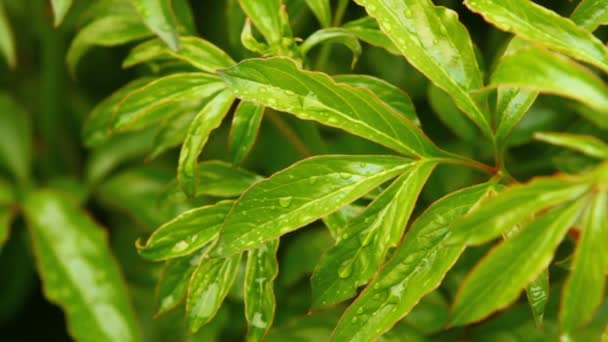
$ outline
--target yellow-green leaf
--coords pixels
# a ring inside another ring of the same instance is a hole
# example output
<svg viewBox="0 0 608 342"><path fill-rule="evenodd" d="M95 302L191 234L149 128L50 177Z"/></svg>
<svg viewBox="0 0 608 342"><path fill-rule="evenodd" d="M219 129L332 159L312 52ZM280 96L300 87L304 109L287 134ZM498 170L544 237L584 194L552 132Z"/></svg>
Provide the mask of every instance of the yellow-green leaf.
<svg viewBox="0 0 608 342"><path fill-rule="evenodd" d="M172 7L171 0L130 0L136 10L146 26L162 40L174 51L179 51L180 47L177 25Z"/></svg>

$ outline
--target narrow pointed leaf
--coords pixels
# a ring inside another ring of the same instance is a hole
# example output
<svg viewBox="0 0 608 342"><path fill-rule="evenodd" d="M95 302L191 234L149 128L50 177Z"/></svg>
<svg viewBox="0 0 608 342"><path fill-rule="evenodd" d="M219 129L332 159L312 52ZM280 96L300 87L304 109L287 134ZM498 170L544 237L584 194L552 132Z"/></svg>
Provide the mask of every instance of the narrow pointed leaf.
<svg viewBox="0 0 608 342"><path fill-rule="evenodd" d="M148 239L145 245L138 247L140 255L147 259L156 261L163 260L189 255L210 243L218 236L225 218L235 202L231 201L223 201L216 204L189 210L185 212L158 228Z"/></svg>
<svg viewBox="0 0 608 342"><path fill-rule="evenodd" d="M571 20L579 26L587 29L590 31L595 31L599 26L608 24L608 0L582 0L580 2L571 16Z"/></svg>
<svg viewBox="0 0 608 342"><path fill-rule="evenodd" d="M245 101L241 101L235 112L230 133L229 148L229 153L234 164L237 164L241 163L255 143L262 120L265 107L261 106L261 105Z"/></svg>
<svg viewBox="0 0 608 342"><path fill-rule="evenodd" d="M260 54L265 54L268 49L268 45L258 41L254 35L252 30L252 26L250 18L246 18L245 23L242 29L240 36L240 40L242 45L247 49L253 52Z"/></svg>
<svg viewBox="0 0 608 342"><path fill-rule="evenodd" d="M371 17L364 17L359 19L348 22L343 25L343 28L347 29L356 35L361 40L374 46L382 48L392 54L397 55L401 54L399 50L387 36L380 29L375 19Z"/></svg>
<svg viewBox="0 0 608 342"><path fill-rule="evenodd" d="M247 341L261 341L271 327L274 318L275 310L274 281L278 273L278 265L276 257L279 240L273 240L258 248L247 252L247 261L245 275L244 295L245 311L248 326Z"/></svg>
<svg viewBox="0 0 608 342"><path fill-rule="evenodd" d="M513 186L500 193L477 210L455 223L453 227L453 233L450 237L449 243L464 243L468 245L476 245L485 243L499 236L535 213L563 202L577 198L588 191L589 186L566 178L539 178L526 184Z"/></svg>
<svg viewBox="0 0 608 342"><path fill-rule="evenodd" d="M555 251L564 236L577 219L586 200L576 200L541 215L510 240L505 241L489 253L474 269L467 277L459 290L454 304L451 324L456 326L478 321L495 311L504 308L517 299L523 289L548 267Z"/></svg>
<svg viewBox="0 0 608 342"><path fill-rule="evenodd" d="M51 3L52 8L54 13L54 23L55 27L60 25L71 6L73 1L71 0L52 0Z"/></svg>
<svg viewBox="0 0 608 342"><path fill-rule="evenodd" d="M582 235L577 247L571 273L563 289L560 316L562 332L567 335L573 333L591 320L595 312L604 300L604 292L606 280L605 274L608 263L608 252L604 244L608 239L608 220L607 216L608 196L607 192L599 192L593 198L582 219Z"/></svg>
<svg viewBox="0 0 608 342"><path fill-rule="evenodd" d="M61 306L66 315L69 333L77 340L88 341L93 336L96 341L139 341L140 337L119 268L110 251L105 233L99 226L77 208L68 200L55 193L48 191L42 191L30 194L25 200L24 210L35 252L38 269L42 279L44 293L49 300Z"/></svg>
<svg viewBox="0 0 608 342"><path fill-rule="evenodd" d="M203 39L196 37L180 37L180 50L176 52L167 47L165 43L158 39L151 40L143 43L133 48L130 53L123 62L123 67L130 67L142 63L163 60L167 58L174 58L185 62L200 70L212 73L219 69L229 67L235 64L231 57L222 50L213 44Z"/></svg>
<svg viewBox="0 0 608 342"><path fill-rule="evenodd" d="M187 109L173 117L168 118L156 135L153 145L154 147L153 151L149 154L149 159L154 159L168 150L182 144L186 137L189 126L199 111L200 105L197 109L193 108Z"/></svg>
<svg viewBox="0 0 608 342"><path fill-rule="evenodd" d="M199 330L201 326L209 322L216 314L233 284L236 277L241 258L241 254L236 254L227 258L207 258L203 259L193 275L189 285L187 297L186 306L188 325L188 330L193 333Z"/></svg>
<svg viewBox="0 0 608 342"><path fill-rule="evenodd" d="M382 31L392 40L395 45L411 64L429 78L434 84L448 93L452 97L459 108L488 136L492 135L487 113L483 112L472 97L471 92L482 87L482 78L470 38L466 29L458 20L457 14L453 11L443 7L437 7L429 0L416 0L396 1L388 0L356 0L356 2L365 7L369 15L376 18Z"/></svg>
<svg viewBox="0 0 608 342"><path fill-rule="evenodd" d="M130 0L141 18L147 27L166 43L168 47L174 51L178 51L180 48L177 26L171 3L171 0Z"/></svg>
<svg viewBox="0 0 608 342"><path fill-rule="evenodd" d="M399 242L421 190L436 164L432 162L419 162L414 164L385 191L368 206L365 211L351 221L343 229L343 234L339 238L335 246L327 251L321 258L312 278L313 302L313 308L328 306L342 301L356 294L357 287L366 284L384 260L386 254L391 247L395 247Z"/></svg>
<svg viewBox="0 0 608 342"><path fill-rule="evenodd" d="M362 213L365 207L360 206L351 204L341 208L337 211L327 216L322 218L322 220L334 240L338 240L342 234L343 230L352 219Z"/></svg>
<svg viewBox="0 0 608 342"><path fill-rule="evenodd" d="M503 57L492 75L491 86L508 86L557 95L577 100L597 110L604 116L608 114L608 88L603 81L587 69L564 57L555 53L534 47L520 49Z"/></svg>
<svg viewBox="0 0 608 342"><path fill-rule="evenodd" d="M300 70L293 61L285 58L272 58L270 59L252 59L244 61L234 67L220 71L220 75L237 97L278 110L287 112L306 120L312 120L347 131L410 156L431 156L440 153L413 123L389 108L368 90L336 83L325 74Z"/></svg>
<svg viewBox="0 0 608 342"><path fill-rule="evenodd" d="M2 250L2 248L8 239L10 234L10 227L14 214L14 210L10 207L0 203L0 253Z"/></svg>
<svg viewBox="0 0 608 342"><path fill-rule="evenodd" d="M182 189L187 196L191 197L196 194L198 185L197 171L198 165L198 157L205 145L211 132L218 127L234 101L234 98L230 92L226 91L222 91L207 103L203 109L198 113L191 124L180 152L178 168L178 181Z"/></svg>
<svg viewBox="0 0 608 342"><path fill-rule="evenodd" d="M544 316L549 299L550 286L548 269L546 269L526 287L526 294L532 313L535 322L537 327L541 328L543 324Z"/></svg>
<svg viewBox="0 0 608 342"><path fill-rule="evenodd" d="M399 88L381 79L372 76L364 75L353 75L344 74L335 76L334 79L339 83L344 83L354 87L360 87L369 89L369 90L393 110L407 118L417 126L420 126L420 122L418 118L413 104L409 96Z"/></svg>
<svg viewBox="0 0 608 342"><path fill-rule="evenodd" d="M594 158L603 159L608 159L608 144L601 140L593 136L577 134L563 133L537 132L534 136L536 139L550 144L567 148L577 151Z"/></svg>
<svg viewBox="0 0 608 342"><path fill-rule="evenodd" d="M250 19L269 44L273 44L278 42L284 37L286 33L290 32L289 24L285 15L281 8L282 4L282 0L240 0L241 6ZM291 37L291 34L286 35Z"/></svg>
<svg viewBox="0 0 608 342"><path fill-rule="evenodd" d="M312 222L337 210L341 207L352 202L379 185L407 169L410 160L396 157L382 156L322 156L307 159L292 166L253 186L240 198L226 220L219 242L214 251L216 255L231 255L240 251L253 248Z"/></svg>
<svg viewBox="0 0 608 342"><path fill-rule="evenodd" d="M498 126L496 129L496 138L497 144L500 148L504 147L509 136L513 130L525 115L536 99L538 95L538 91L527 89L522 89L507 87L499 87L497 93L497 97L496 112L498 116Z"/></svg>
<svg viewBox="0 0 608 342"><path fill-rule="evenodd" d="M379 272L375 278L344 313L333 335L333 341L371 341L388 331L418 303L420 299L437 287L447 272L456 261L463 250L463 246L445 246L441 244L450 233L451 222L465 214L483 198L487 195L490 185L483 184L452 193L432 204L414 223L393 256Z"/></svg>
<svg viewBox="0 0 608 342"><path fill-rule="evenodd" d="M32 160L32 130L29 115L21 105L17 103L10 97L6 94L0 93L0 165L5 167L14 178L20 182L24 182L28 179L30 172Z"/></svg>
<svg viewBox="0 0 608 342"><path fill-rule="evenodd" d="M157 288L157 296L156 315L161 315L173 309L179 305L185 297L192 275L200 263L206 251L205 248L191 255L178 258L167 261L162 271Z"/></svg>
<svg viewBox="0 0 608 342"><path fill-rule="evenodd" d="M322 27L329 27L331 24L332 15L331 11L330 0L306 0L306 3L320 23Z"/></svg>
<svg viewBox="0 0 608 342"><path fill-rule="evenodd" d="M4 3L0 5L0 50L6 60L9 67L13 68L16 66L17 60L15 45L13 34L8 19L5 8Z"/></svg>
<svg viewBox="0 0 608 342"><path fill-rule="evenodd" d="M315 46L326 43L339 43L351 50L353 56L351 64L351 68L354 68L362 52L362 48L356 35L347 29L335 27L336 28L327 28L316 31L307 38L300 46L303 55L306 56L309 51Z"/></svg>
<svg viewBox="0 0 608 342"><path fill-rule="evenodd" d="M529 0L514 0L510 1L494 0L465 0L465 5L471 10L482 15L484 19L501 29L515 34L525 39L563 53L571 57L594 65L608 72L608 49L589 31L577 26L573 21L558 14Z"/></svg>

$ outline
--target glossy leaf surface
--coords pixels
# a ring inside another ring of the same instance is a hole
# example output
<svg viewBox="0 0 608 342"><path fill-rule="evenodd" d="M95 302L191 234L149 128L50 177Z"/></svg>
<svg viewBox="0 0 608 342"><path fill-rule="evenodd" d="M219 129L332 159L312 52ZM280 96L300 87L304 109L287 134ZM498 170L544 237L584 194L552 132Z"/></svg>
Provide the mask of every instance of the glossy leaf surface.
<svg viewBox="0 0 608 342"><path fill-rule="evenodd" d="M147 27L169 46L173 51L179 51L180 47L176 20L173 12L171 0L130 0Z"/></svg>
<svg viewBox="0 0 608 342"><path fill-rule="evenodd" d="M200 263L202 258L205 253L205 248L191 255L182 257L167 261L160 277L157 289L157 297L156 314L160 315L164 314L178 306L185 297L187 292L191 277L194 272Z"/></svg>
<svg viewBox="0 0 608 342"><path fill-rule="evenodd" d="M229 153L234 164L238 164L241 163L255 143L262 120L264 111L264 107L258 104L245 101L241 101L236 109L232 123L229 145Z"/></svg>
<svg viewBox="0 0 608 342"><path fill-rule="evenodd" d="M380 29L375 19L371 17L363 17L363 18L351 21L342 26L354 33L359 39L364 41L369 44L382 48L395 55L400 55L400 51L393 43Z"/></svg>
<svg viewBox="0 0 608 342"><path fill-rule="evenodd" d="M290 31L286 16L281 9L282 4L282 0L265 0L261 1L257 0L240 0L241 6L255 26L266 39L268 43L273 44L278 42ZM290 36L291 34L286 35Z"/></svg>
<svg viewBox="0 0 608 342"><path fill-rule="evenodd" d="M303 55L305 55L314 47L321 44L330 43L336 43L341 44L350 49L353 55L351 66L351 68L354 68L362 52L362 48L356 35L347 29L339 28L327 28L316 31L310 35L300 46Z"/></svg>
<svg viewBox="0 0 608 342"><path fill-rule="evenodd" d="M582 0L571 15L571 20L575 22L579 26L583 27L591 31L595 31L599 26L608 24L608 0Z"/></svg>
<svg viewBox="0 0 608 342"><path fill-rule="evenodd" d="M596 137L587 135L564 133L539 132L534 135L536 139L550 144L567 148L577 151L594 158L603 159L608 159L608 144Z"/></svg>

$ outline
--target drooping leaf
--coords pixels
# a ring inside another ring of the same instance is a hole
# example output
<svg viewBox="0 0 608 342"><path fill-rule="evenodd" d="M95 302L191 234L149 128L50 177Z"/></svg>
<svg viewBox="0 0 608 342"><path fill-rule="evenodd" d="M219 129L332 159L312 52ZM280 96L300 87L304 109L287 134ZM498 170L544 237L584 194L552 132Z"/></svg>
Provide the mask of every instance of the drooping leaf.
<svg viewBox="0 0 608 342"><path fill-rule="evenodd" d="M587 69L560 55L546 50L531 46L527 48L521 48L503 57L492 75L491 86L498 86L520 88L558 95L579 101L597 110L605 116L608 111L608 88L601 79Z"/></svg>
<svg viewBox="0 0 608 342"><path fill-rule="evenodd" d="M71 0L51 0L51 4L53 9L54 15L54 23L55 27L60 25L71 6L73 1Z"/></svg>
<svg viewBox="0 0 608 342"><path fill-rule="evenodd" d="M26 181L30 173L32 154L32 131L31 124L29 120L29 115L22 107L6 94L0 94L0 166L4 166L20 183Z"/></svg>
<svg viewBox="0 0 608 342"><path fill-rule="evenodd" d="M245 274L244 296L245 312L249 328L247 336L247 341L261 341L270 328L274 319L275 310L274 281L278 273L278 263L276 257L279 240L273 240L258 248L247 252L247 262Z"/></svg>
<svg viewBox="0 0 608 342"><path fill-rule="evenodd" d="M174 51L179 51L180 49L177 25L172 7L171 0L130 0L141 18L147 27L166 43L168 47Z"/></svg>
<svg viewBox="0 0 608 342"><path fill-rule="evenodd" d="M241 254L236 254L227 258L204 258L192 276L188 290L186 305L188 324L188 330L193 333L199 330L201 326L209 322L215 315L222 304L236 277L241 258Z"/></svg>
<svg viewBox="0 0 608 342"><path fill-rule="evenodd" d="M185 212L158 228L148 239L145 245L138 246L140 255L149 260L159 261L189 255L215 240L219 234L224 220L234 203L233 201L223 201L216 204L193 209Z"/></svg>
<svg viewBox="0 0 608 342"><path fill-rule="evenodd" d="M484 112L471 96L471 92L482 87L482 77L467 29L458 20L457 14L453 11L444 7L437 7L429 0L409 0L396 2L391 0L356 0L356 2L365 7L369 15L376 18L382 31L392 40L395 45L411 64L429 78L434 84L448 93L460 109L488 136L492 136L491 129L488 119L488 114Z"/></svg>
<svg viewBox="0 0 608 342"><path fill-rule="evenodd" d="M156 39L145 42L133 48L130 53L123 62L123 67L130 67L142 63L161 60L168 58L174 58L187 63L200 70L212 73L219 69L229 67L235 64L231 57L222 50L213 44L201 38L191 36L189 37L180 37L179 41L180 45L180 50L176 52L167 47L163 41Z"/></svg>
<svg viewBox="0 0 608 342"><path fill-rule="evenodd" d="M0 6L0 50L6 60L9 67L14 68L16 65L17 61L14 38L3 3Z"/></svg>
<svg viewBox="0 0 608 342"><path fill-rule="evenodd" d="M451 194L435 202L416 220L393 256L381 270L375 278L344 313L333 335L334 341L345 341L349 340L366 341L374 340L388 330L411 310L421 298L438 286L448 270L450 269L464 249L462 245L443 246L442 243L450 233L450 226L454 220L465 214L483 198L493 186L486 184L481 184Z"/></svg>
<svg viewBox="0 0 608 342"><path fill-rule="evenodd" d="M251 102L241 101L235 112L230 133L229 148L229 153L234 164L240 164L253 146L257 137L263 116L264 110L263 106Z"/></svg>
<svg viewBox="0 0 608 342"><path fill-rule="evenodd" d="M382 48L395 55L400 55L400 51L393 43L380 29L375 19L371 17L365 17L348 22L343 25L343 28L347 29L356 35L361 40L369 44Z"/></svg>
<svg viewBox="0 0 608 342"><path fill-rule="evenodd" d="M606 271L608 264L608 251L603 244L608 238L608 219L607 215L608 193L604 192L598 192L594 196L590 204L586 210L581 221L582 235L577 247L572 268L572 272L563 289L560 316L560 321L563 334L568 335L573 333L591 320L595 312L604 299L604 292L606 280Z"/></svg>
<svg viewBox="0 0 608 342"><path fill-rule="evenodd" d="M432 162L420 162L411 164L410 168L386 190L369 205L365 211L351 221L342 229L344 233L339 238L335 246L327 251L322 257L312 278L313 300L313 308L332 305L355 295L357 287L366 284L383 261L388 250L398 244L417 200L418 195L436 164Z"/></svg>
<svg viewBox="0 0 608 342"><path fill-rule="evenodd" d="M579 26L587 29L590 31L595 31L599 26L608 24L608 0L581 0L571 16L571 20Z"/></svg>
<svg viewBox="0 0 608 342"><path fill-rule="evenodd" d="M322 27L329 27L331 24L332 15L331 11L330 0L306 0L306 3L320 23Z"/></svg>
<svg viewBox="0 0 608 342"><path fill-rule="evenodd" d="M181 148L178 167L178 181L182 189L187 196L192 197L197 193L198 181L197 175L198 161L198 157L206 143L211 132L218 127L235 99L229 91L222 91L209 101L201 111L195 117L190 126L184 142Z"/></svg>
<svg viewBox="0 0 608 342"><path fill-rule="evenodd" d="M70 334L77 340L88 341L92 339L99 341L139 341L140 337L133 312L130 306L118 265L112 256L104 233L100 227L71 203L60 195L49 191L41 191L29 194L24 203L24 210L35 252L38 269L43 281L43 290L48 299L62 307L66 315Z"/></svg>
<svg viewBox="0 0 608 342"><path fill-rule="evenodd" d="M227 218L214 253L218 255L231 255L242 250L254 248L261 245L266 241L274 239L288 232L303 226L331 213L360 197L377 186L407 169L410 160L396 157L382 156L321 156L307 159L294 165L251 187L237 202L234 208Z"/></svg>
<svg viewBox="0 0 608 342"><path fill-rule="evenodd" d="M344 74L333 77L339 83L344 83L354 87L361 87L369 89L369 90L393 110L407 118L417 126L420 126L420 122L418 118L413 104L409 96L399 88L381 79L371 76L365 75Z"/></svg>
<svg viewBox="0 0 608 342"><path fill-rule="evenodd" d="M307 38L300 46L303 55L306 56L309 51L314 47L321 44L330 43L339 43L351 50L353 56L351 64L351 68L354 68L362 52L362 48L356 35L347 29L335 27L333 28L327 28L316 31Z"/></svg>
<svg viewBox="0 0 608 342"><path fill-rule="evenodd" d="M459 291L454 303L451 324L456 326L480 320L495 311L505 307L514 301L523 289L539 275L549 264L557 247L566 233L576 221L586 199L573 201L565 205L553 209L541 215L511 239L503 242L489 253L474 269L466 278Z"/></svg>
<svg viewBox="0 0 608 342"><path fill-rule="evenodd" d="M302 119L315 121L347 131L410 156L432 156L440 153L415 125L404 117L393 111L367 90L336 83L325 74L310 72L299 69L293 61L285 58L271 58L269 59L252 59L242 62L236 66L219 72L221 76L237 97L281 111L291 113Z"/></svg>
<svg viewBox="0 0 608 342"><path fill-rule="evenodd" d="M189 256L185 256L167 261L162 271L157 288L157 296L156 315L161 315L171 310L180 304L186 295L187 291L192 275L198 266L205 253L206 249L201 250Z"/></svg>
<svg viewBox="0 0 608 342"><path fill-rule="evenodd" d="M566 201L572 200L584 194L589 189L589 185L579 182L575 179L563 178L540 178L525 184L512 186L491 199L477 210L455 223L453 227L453 233L449 239L449 243L464 243L468 245L476 245L485 243L499 236L535 213L547 208Z"/></svg>
<svg viewBox="0 0 608 342"><path fill-rule="evenodd" d="M265 38L270 45L280 42L283 37L291 37L291 31L286 14L281 8L282 4L282 0L265 0L261 1L257 0L241 0L240 2L241 6L255 26Z"/></svg>
<svg viewBox="0 0 608 342"><path fill-rule="evenodd" d="M268 45L258 41L254 35L252 30L250 18L246 18L245 23L242 29L240 36L240 41L244 48L256 53L261 54L265 54L268 49Z"/></svg>
<svg viewBox="0 0 608 342"><path fill-rule="evenodd" d="M550 144L567 148L577 151L594 158L603 159L608 159L608 144L601 140L593 136L587 135L564 133L538 132L534 136L536 139Z"/></svg>

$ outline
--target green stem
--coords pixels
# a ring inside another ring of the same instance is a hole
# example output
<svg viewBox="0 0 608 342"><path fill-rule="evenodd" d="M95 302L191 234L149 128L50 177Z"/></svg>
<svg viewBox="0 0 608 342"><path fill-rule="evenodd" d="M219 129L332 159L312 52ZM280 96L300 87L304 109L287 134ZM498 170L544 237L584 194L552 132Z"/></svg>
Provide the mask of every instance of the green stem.
<svg viewBox="0 0 608 342"><path fill-rule="evenodd" d="M480 162L458 155L450 153L447 153L447 157L435 158L436 161L447 164L456 165L461 165L469 167L475 169L479 170L490 175L496 175L499 170L495 167L490 166Z"/></svg>
<svg viewBox="0 0 608 342"><path fill-rule="evenodd" d="M323 70L326 66L330 56L331 50L331 44L324 44L321 48L314 68L317 70ZM350 0L340 0L336 8L334 16L332 22L332 26L336 27L341 25L343 19Z"/></svg>

